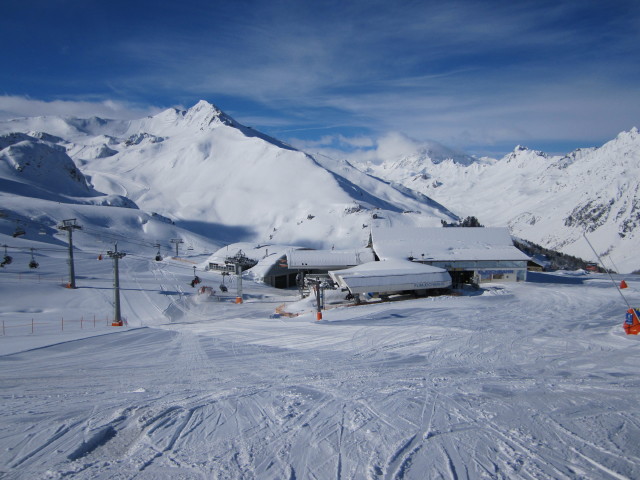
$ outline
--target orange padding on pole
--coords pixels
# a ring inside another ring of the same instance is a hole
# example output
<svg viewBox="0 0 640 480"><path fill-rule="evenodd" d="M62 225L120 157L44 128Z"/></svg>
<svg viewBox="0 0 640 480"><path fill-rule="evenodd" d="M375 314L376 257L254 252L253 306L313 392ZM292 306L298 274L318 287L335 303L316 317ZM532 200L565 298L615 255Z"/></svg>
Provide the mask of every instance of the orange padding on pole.
<svg viewBox="0 0 640 480"><path fill-rule="evenodd" d="M317 312L317 321L323 320L322 319L322 312Z"/></svg>
<svg viewBox="0 0 640 480"><path fill-rule="evenodd" d="M239 304L243 303L243 299L240 297L236 297L235 303L238 304Z"/></svg>
<svg viewBox="0 0 640 480"><path fill-rule="evenodd" d="M624 281L626 280L622 280L620 284L619 288L622 289L628 288L628 286L626 282Z"/></svg>

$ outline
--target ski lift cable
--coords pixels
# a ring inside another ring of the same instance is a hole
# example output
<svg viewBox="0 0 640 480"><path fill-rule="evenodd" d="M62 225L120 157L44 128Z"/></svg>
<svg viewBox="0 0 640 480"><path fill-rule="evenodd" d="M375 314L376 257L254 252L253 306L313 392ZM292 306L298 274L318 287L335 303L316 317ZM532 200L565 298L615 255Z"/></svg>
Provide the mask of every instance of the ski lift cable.
<svg viewBox="0 0 640 480"><path fill-rule="evenodd" d="M603 268L608 274L613 284L629 309L632 308L616 282L610 272L605 268L601 258L597 253L593 246L586 236L586 232L583 232L583 236L593 252L598 259Z"/></svg>
<svg viewBox="0 0 640 480"><path fill-rule="evenodd" d="M23 253L30 253L32 250L40 252L45 252L66 253L67 249L64 247L40 247L36 249L32 247L15 246L6 244L0 245L5 248L5 257L8 256L8 249L9 249ZM84 256L94 258L104 252L103 249L99 250L80 249L75 252L75 254L82 257ZM133 258L150 261L155 261L147 256L133 253L127 255ZM193 266L178 264L174 264L171 268L184 269L192 270Z"/></svg>
<svg viewBox="0 0 640 480"><path fill-rule="evenodd" d="M155 242L153 243L149 241L131 239L124 234L120 234L112 232L106 232L103 230L91 227L83 226L83 231L77 233L91 233L96 236L110 238L112 242L115 240L144 247L154 247L159 243ZM40 233L44 230L46 233L46 228L53 228L54 226L30 218L26 220L24 218L5 213L4 218L17 224L31 224L38 228ZM24 228L18 225L14 233L15 236L21 236L23 234ZM170 249L173 247L167 243L161 246L166 249ZM188 250L192 251L196 249L190 244Z"/></svg>
<svg viewBox="0 0 640 480"><path fill-rule="evenodd" d="M20 224L28 224L40 229L40 233L44 229L49 228L53 228L53 225L46 224L37 220L31 219L24 220L25 218L10 214L6 214L2 217L10 221L16 222L17 226L14 232L14 237L20 236L24 234L24 227L21 227ZM138 241L131 239L125 235L121 234L107 232L90 227L83 227L83 230L93 233L102 237L110 237L113 239L121 239L129 243L136 244L142 246L148 246L152 245L150 242Z"/></svg>
<svg viewBox="0 0 640 480"><path fill-rule="evenodd" d="M137 240L132 239L124 234L120 234L111 232L107 232L89 227L82 227L86 232L84 233L90 233L97 237L110 239L110 241L116 241L124 243L127 243L143 247L154 247L157 245L157 241L153 243L149 241ZM165 248L171 248L167 245L164 245Z"/></svg>
<svg viewBox="0 0 640 480"><path fill-rule="evenodd" d="M67 247L37 247L39 248L2 244L0 247L4 247L6 257L8 254L8 249L24 253L28 253L32 250L36 250L39 252L44 252L67 253ZM95 257L103 253L104 249L97 250L89 249L78 249L74 254L81 256ZM133 253L128 256L139 259L151 261L154 259L149 259L148 256ZM181 269L191 269L194 267L186 265L176 264L172 266Z"/></svg>

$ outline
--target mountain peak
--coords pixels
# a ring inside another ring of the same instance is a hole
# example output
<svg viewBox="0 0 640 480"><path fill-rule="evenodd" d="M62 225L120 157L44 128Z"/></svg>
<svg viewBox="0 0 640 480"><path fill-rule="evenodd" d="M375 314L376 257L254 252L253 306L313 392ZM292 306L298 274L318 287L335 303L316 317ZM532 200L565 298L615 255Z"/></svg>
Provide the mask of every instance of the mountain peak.
<svg viewBox="0 0 640 480"><path fill-rule="evenodd" d="M184 112L183 113L184 118L190 122L188 123L198 123L202 128L213 123L220 123L231 126L234 126L236 122L214 105L204 100L200 100L195 105Z"/></svg>
<svg viewBox="0 0 640 480"><path fill-rule="evenodd" d="M616 138L616 140L625 140L636 141L640 140L640 135L638 130L637 127L633 127L628 131L623 131L618 134Z"/></svg>
<svg viewBox="0 0 640 480"><path fill-rule="evenodd" d="M224 125L238 127L237 122L214 105L204 100L200 100L193 106L186 110L175 112L181 120L179 123L185 123L191 126L196 127L200 130L205 130L208 128Z"/></svg>
<svg viewBox="0 0 640 480"><path fill-rule="evenodd" d="M193 106L188 110L195 110L193 111L209 110L214 111L219 113L221 111L215 105L205 100L200 99L194 106Z"/></svg>
<svg viewBox="0 0 640 480"><path fill-rule="evenodd" d="M510 163L515 161L518 162L526 162L528 163L535 159L540 159L547 160L549 155L544 152L537 150L533 150L527 147L521 145L517 145L512 152L503 157L503 161Z"/></svg>

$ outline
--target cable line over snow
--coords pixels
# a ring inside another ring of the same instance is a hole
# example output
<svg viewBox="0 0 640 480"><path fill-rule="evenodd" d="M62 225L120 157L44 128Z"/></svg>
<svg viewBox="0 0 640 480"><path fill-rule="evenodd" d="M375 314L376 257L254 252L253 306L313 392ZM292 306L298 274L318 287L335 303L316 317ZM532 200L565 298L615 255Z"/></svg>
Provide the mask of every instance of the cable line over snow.
<svg viewBox="0 0 640 480"><path fill-rule="evenodd" d="M622 292L621 288L615 281L609 270L605 268L601 258L598 254L586 235L586 231L582 233L586 241L607 274L628 308L626 320L623 324L623 328L627 334L632 334L636 335L640 333L640 321L638 309L632 308L627 299Z"/></svg>

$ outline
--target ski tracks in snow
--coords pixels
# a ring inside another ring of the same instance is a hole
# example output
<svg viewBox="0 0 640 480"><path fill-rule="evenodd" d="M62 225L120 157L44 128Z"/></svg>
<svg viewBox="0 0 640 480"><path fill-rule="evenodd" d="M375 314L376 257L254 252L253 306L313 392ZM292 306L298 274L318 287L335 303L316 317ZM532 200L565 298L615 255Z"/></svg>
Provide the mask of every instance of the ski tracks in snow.
<svg viewBox="0 0 640 480"><path fill-rule="evenodd" d="M265 323L255 319L214 320L211 325L169 324L157 329L144 328L14 355L4 376L7 435L2 460L25 475L48 473L79 478L106 478L113 471L125 478L143 478L380 479L557 478L637 478L640 452L631 445L640 430L637 410L629 407L639 386L629 366L601 367L625 357L619 341L603 327L567 321L557 325L546 317L558 311L561 318L572 318L563 310L576 308L570 294L530 286L525 300L516 299L525 292L514 286L511 293L498 296L456 299L455 310L442 305L442 301L416 301L416 307L383 306L370 308L344 322L317 324L300 319ZM517 322L517 314L540 303L538 322ZM600 292L597 288L584 302L601 316L608 310L599 306ZM287 348L282 336L304 343L308 348ZM39 371L35 374L32 359L39 359ZM328 340L317 347L316 335Z"/></svg>

